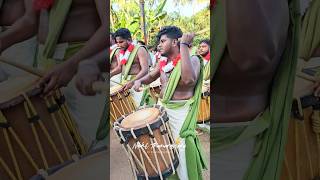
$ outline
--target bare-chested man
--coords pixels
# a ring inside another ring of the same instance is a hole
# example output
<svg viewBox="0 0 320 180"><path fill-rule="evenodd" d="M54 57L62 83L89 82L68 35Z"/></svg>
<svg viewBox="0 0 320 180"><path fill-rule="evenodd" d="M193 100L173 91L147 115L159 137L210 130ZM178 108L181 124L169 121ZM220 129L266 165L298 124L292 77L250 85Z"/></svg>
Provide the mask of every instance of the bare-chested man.
<svg viewBox="0 0 320 180"><path fill-rule="evenodd" d="M133 86L135 79L139 79L148 73L149 68L148 64L150 57L146 48L142 48L145 46L135 45L133 44L131 34L129 30L124 28L120 28L113 34L119 47L121 48L119 58L119 62L117 67L111 70L110 75L112 77L116 75L121 73L121 82L126 84L124 89L129 89ZM141 101L142 96L142 92L133 92L133 97L137 105L139 105ZM133 61L131 66L130 63L130 59ZM124 55L128 53L128 56Z"/></svg>
<svg viewBox="0 0 320 180"><path fill-rule="evenodd" d="M1 56L5 58L10 61L18 62L18 63L30 66L34 65L33 64L34 58L36 50L36 37L35 39L36 28L31 25L36 23L29 19L31 18L26 18L28 11L32 8L29 0L3 0L1 5L1 1L0 3L0 52ZM6 47L7 43L6 42L11 40L5 38L9 34L13 34L17 32L11 30L13 27L26 21L30 21L25 28L30 28L34 30L28 36L27 40L9 47L10 48ZM7 77L10 76L15 76L20 75L25 73L25 72L11 66L1 63L0 64L0 72L2 68L4 73Z"/></svg>
<svg viewBox="0 0 320 180"><path fill-rule="evenodd" d="M25 17L26 21L22 22L11 28L14 33L4 36L3 47L8 47L12 44L26 39L28 35L34 33L34 29L25 27L36 27L38 33L37 37L39 46L37 64L39 68L47 71L46 75L39 81L40 86L44 86L44 95L50 93L50 91L63 86L69 86L63 90L71 113L77 121L80 132L89 146L95 139L95 134L102 111L104 102L104 98L102 95L88 98L81 95L76 89L72 80L73 77L77 71L78 64L83 60L99 52L107 47L106 35L107 29L107 18L105 14L106 6L106 2L102 0L93 0L53 1L54 4L47 6L41 6L43 0L28 0L28 5L32 7L28 11ZM49 13L54 14L49 21ZM60 7L52 10L52 6ZM54 24L61 21L61 24ZM62 11L57 12L58 8ZM66 14L65 18L61 15ZM96 108L87 108L93 106Z"/></svg>
<svg viewBox="0 0 320 180"><path fill-rule="evenodd" d="M149 84L160 77L162 85L161 100L159 103L166 107L171 105L175 105L176 109L165 108L169 116L169 123L173 131L172 133L180 151L178 174L179 178L184 180L191 179L200 179L202 169L205 164L201 151L201 147L197 147L197 150L193 149L196 145L193 143L197 141L196 136L192 136L191 134L195 134L196 112L194 112L197 106L193 101L195 97L200 97L199 85L202 86L199 82L200 60L195 56L190 57L188 47L192 41L194 36L193 34L184 34L182 37L182 32L178 27L172 26L162 28L158 35L159 43L158 49L162 56L167 57L167 64L173 62L177 62L179 66L172 69L167 68L171 65L167 66L162 63L157 63L155 69L148 74L134 82L134 89L138 92L142 84ZM83 61L80 65L77 77L77 87L83 94L92 95L95 93L92 89L92 83L99 80L100 71L105 71L105 67L102 56L97 55L90 61ZM186 164L186 157L188 160L188 156L192 156L202 162L201 164L197 164L197 162ZM186 133L182 127L184 123L188 123L188 132L194 132L192 133ZM168 84L169 79L177 79L174 82L178 83L174 90L172 82ZM188 148L192 153L186 154L185 148ZM181 71L181 76L177 75L179 71ZM181 43L177 40L181 37ZM172 90L173 94L167 93ZM127 88L131 88L129 84ZM192 114L188 114L191 110ZM182 133L181 137L179 133Z"/></svg>
<svg viewBox="0 0 320 180"><path fill-rule="evenodd" d="M162 56L167 57L167 63L159 62L156 66L154 70L142 78L135 81L134 88L137 92L142 84L149 84L160 77L161 85L160 100L159 104L164 105L169 116L169 123L173 132L174 139L180 141L182 146L179 147L180 152L178 172L179 179L192 179L201 176L201 170L196 172L191 172L189 167L197 167L202 170L201 165L197 166L198 165L193 166L190 164L186 165L186 159L188 159L188 154L185 153L185 139L190 137L181 137L182 125L190 120L187 116L191 108L195 104L187 105L189 100L199 95L196 91L196 86L200 78L200 59L196 56L190 57L189 50L189 46L193 40L194 34L182 34L182 32L177 26L168 26L161 29L157 36L159 41L158 49ZM172 109L166 105L173 103L187 103L177 108ZM179 71L175 65L181 65L181 75L180 79L175 74L175 70ZM174 90L173 79L177 79L177 84ZM195 123L196 114L192 114L192 118ZM177 41L181 37L181 42ZM170 95L169 91L174 93ZM173 65L170 69L171 62ZM179 60L181 64L177 63ZM196 175L194 177L190 174ZM194 127L193 130L195 132Z"/></svg>
<svg viewBox="0 0 320 180"><path fill-rule="evenodd" d="M232 1L225 1L225 5L221 5L222 1L218 1L219 5L225 11L226 33L226 47L221 59L220 65L214 76L213 81L214 90L213 95L214 99L213 104L213 118L214 126L218 129L213 129L213 134L220 128L230 129L234 128L243 129L253 124L253 120L269 106L272 82L279 64L282 60L284 51L288 45L289 33L289 24L290 20L289 9L287 0L274 0L270 1L264 0L248 0L241 2L230 0ZM212 174L214 179L234 180L243 179L245 174L249 167L254 153L253 149L255 142L255 137L251 137L213 154L212 164L213 170ZM225 137L231 139L236 137ZM225 130L225 135L229 132Z"/></svg>
<svg viewBox="0 0 320 180"><path fill-rule="evenodd" d="M110 36L110 67L110 71L111 71L117 67L119 63L119 53L120 49L116 43L115 38L113 33L111 33ZM115 75L111 78L110 79L110 86L113 86L117 84L115 83L120 83L121 81L121 73L120 73L116 75Z"/></svg>

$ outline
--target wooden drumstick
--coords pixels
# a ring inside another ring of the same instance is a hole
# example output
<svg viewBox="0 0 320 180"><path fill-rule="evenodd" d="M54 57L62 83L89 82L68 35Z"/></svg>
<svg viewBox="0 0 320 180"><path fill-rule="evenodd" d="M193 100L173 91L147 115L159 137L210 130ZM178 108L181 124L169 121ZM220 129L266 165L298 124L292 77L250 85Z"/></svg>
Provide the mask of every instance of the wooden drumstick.
<svg viewBox="0 0 320 180"><path fill-rule="evenodd" d="M307 74L301 72L297 72L296 75L296 76L301 78L312 82L316 82L316 78Z"/></svg>
<svg viewBox="0 0 320 180"><path fill-rule="evenodd" d="M116 84L123 86L123 84L110 79L110 81Z"/></svg>
<svg viewBox="0 0 320 180"><path fill-rule="evenodd" d="M92 87L92 89L96 92L98 92L109 91L110 87L111 86L107 83L100 81L95 81L97 82L93 82ZM147 88L144 88L140 87L139 90L140 91L142 91Z"/></svg>
<svg viewBox="0 0 320 180"><path fill-rule="evenodd" d="M1 56L0 57L0 62L10 65L23 70L27 72L37 76L42 77L44 76L45 72L41 70L35 68L22 64L12 61L9 60Z"/></svg>

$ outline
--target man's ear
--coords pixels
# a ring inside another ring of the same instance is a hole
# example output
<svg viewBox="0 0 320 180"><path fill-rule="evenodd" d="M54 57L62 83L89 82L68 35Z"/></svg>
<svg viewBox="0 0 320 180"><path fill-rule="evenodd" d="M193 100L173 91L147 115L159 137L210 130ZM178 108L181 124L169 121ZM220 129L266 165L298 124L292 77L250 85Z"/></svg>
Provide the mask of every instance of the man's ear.
<svg viewBox="0 0 320 180"><path fill-rule="evenodd" d="M173 39L172 42L173 47L174 46L178 46L179 41L177 39Z"/></svg>

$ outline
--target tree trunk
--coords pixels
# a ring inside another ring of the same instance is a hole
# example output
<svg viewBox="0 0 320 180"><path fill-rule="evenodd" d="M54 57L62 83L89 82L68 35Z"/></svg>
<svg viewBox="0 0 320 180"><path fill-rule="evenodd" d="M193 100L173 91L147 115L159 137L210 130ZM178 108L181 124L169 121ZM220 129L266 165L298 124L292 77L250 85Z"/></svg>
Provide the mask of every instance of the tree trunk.
<svg viewBox="0 0 320 180"><path fill-rule="evenodd" d="M145 44L149 43L147 41L146 23L145 18L144 4L144 0L140 0L139 3L140 9L141 25L141 29L142 31Z"/></svg>

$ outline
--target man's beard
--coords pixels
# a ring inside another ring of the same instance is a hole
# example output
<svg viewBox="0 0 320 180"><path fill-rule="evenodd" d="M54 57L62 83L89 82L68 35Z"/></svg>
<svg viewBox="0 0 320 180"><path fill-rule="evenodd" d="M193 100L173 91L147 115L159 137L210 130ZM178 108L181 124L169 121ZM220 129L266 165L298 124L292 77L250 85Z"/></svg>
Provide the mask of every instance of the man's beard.
<svg viewBox="0 0 320 180"><path fill-rule="evenodd" d="M202 53L199 54L203 57L204 57L210 52L208 51L202 54Z"/></svg>

